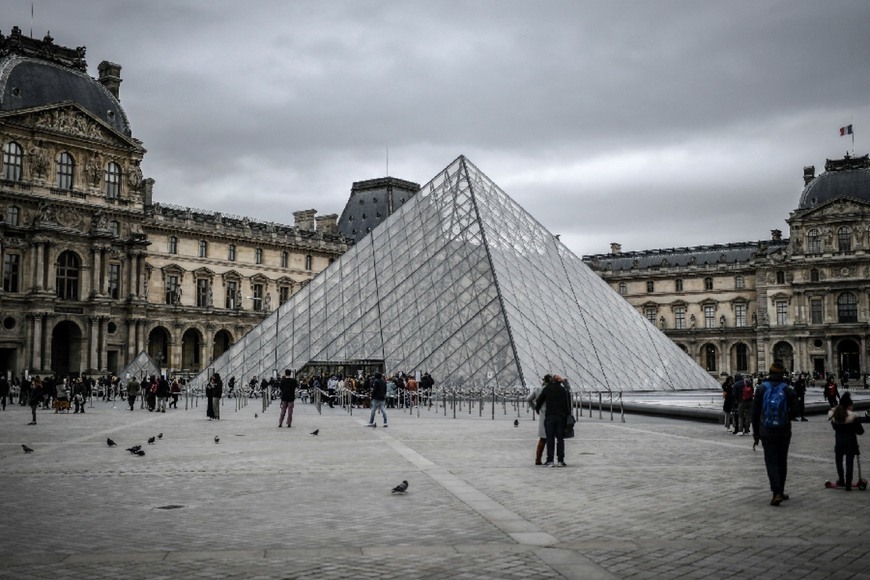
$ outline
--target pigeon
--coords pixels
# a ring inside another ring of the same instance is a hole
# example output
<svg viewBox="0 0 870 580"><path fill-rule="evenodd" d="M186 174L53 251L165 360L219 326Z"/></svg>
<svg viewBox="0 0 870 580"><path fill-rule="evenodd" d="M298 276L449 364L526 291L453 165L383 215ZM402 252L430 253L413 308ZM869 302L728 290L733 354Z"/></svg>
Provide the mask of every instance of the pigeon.
<svg viewBox="0 0 870 580"><path fill-rule="evenodd" d="M311 431L310 435L317 436L319 433L319 429L320 428L316 429L312 432Z"/></svg>
<svg viewBox="0 0 870 580"><path fill-rule="evenodd" d="M161 439L163 438L163 434L162 432L157 435L157 439Z"/></svg>
<svg viewBox="0 0 870 580"><path fill-rule="evenodd" d="M258 414L256 412L254 416L256 418L258 418Z"/></svg>
<svg viewBox="0 0 870 580"><path fill-rule="evenodd" d="M517 419L515 419L513 424L515 428L519 426L519 420Z"/></svg>
<svg viewBox="0 0 870 580"><path fill-rule="evenodd" d="M399 493L397 494L402 494L406 493L408 486L408 481L404 479L401 483L392 489L392 493L394 494Z"/></svg>
<svg viewBox="0 0 870 580"><path fill-rule="evenodd" d="M156 438L152 436L152 437L149 438L147 442L148 442L148 444L152 445L155 443L156 439Z"/></svg>
<svg viewBox="0 0 870 580"><path fill-rule="evenodd" d="M111 438L107 438L106 442L109 447L113 447L117 445Z"/></svg>
<svg viewBox="0 0 870 580"><path fill-rule="evenodd" d="M146 454L144 450L140 449L138 450L137 450L135 454L141 457L142 456L143 456Z"/></svg>
<svg viewBox="0 0 870 580"><path fill-rule="evenodd" d="M34 452L34 449L31 448L24 444L22 444L22 447L25 453L28 454Z"/></svg>
<svg viewBox="0 0 870 580"><path fill-rule="evenodd" d="M127 449L130 453L135 454L139 451L141 450L141 445L137 445Z"/></svg>
<svg viewBox="0 0 870 580"><path fill-rule="evenodd" d="M215 436L214 439L214 441L217 445L220 441L220 437L219 436Z"/></svg>

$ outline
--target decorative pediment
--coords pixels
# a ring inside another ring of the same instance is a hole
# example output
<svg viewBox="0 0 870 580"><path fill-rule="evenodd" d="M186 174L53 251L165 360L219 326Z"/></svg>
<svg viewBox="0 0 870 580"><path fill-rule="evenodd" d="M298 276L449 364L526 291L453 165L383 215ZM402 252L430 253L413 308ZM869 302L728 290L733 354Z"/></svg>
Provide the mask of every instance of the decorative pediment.
<svg viewBox="0 0 870 580"><path fill-rule="evenodd" d="M264 275L260 273L256 273L258 274L253 275L250 280L251 286L253 289L254 284L259 284L268 285L269 279Z"/></svg>
<svg viewBox="0 0 870 580"><path fill-rule="evenodd" d="M178 276L180 282L183 277L186 270L180 266L174 263L171 263L161 268L162 275L164 280L171 276Z"/></svg>
<svg viewBox="0 0 870 580"><path fill-rule="evenodd" d="M276 285L280 287L283 286L288 286L293 287L297 282L291 278L287 276L283 276L276 281Z"/></svg>
<svg viewBox="0 0 870 580"><path fill-rule="evenodd" d="M242 278L241 274L235 270L231 270L224 272L221 276L223 285L225 285L227 281L240 281Z"/></svg>
<svg viewBox="0 0 870 580"><path fill-rule="evenodd" d="M193 271L193 275L195 279L206 278L213 279L216 273L210 269L206 267L201 267Z"/></svg>
<svg viewBox="0 0 870 580"><path fill-rule="evenodd" d="M44 106L4 113L0 117L6 123L27 127L42 132L59 134L88 140L110 146L143 150L138 142L119 133L76 103L69 102L64 104Z"/></svg>
<svg viewBox="0 0 870 580"><path fill-rule="evenodd" d="M785 300L786 302L790 304L792 297L792 295L782 292L778 292L770 296L771 304L775 306L776 302Z"/></svg>

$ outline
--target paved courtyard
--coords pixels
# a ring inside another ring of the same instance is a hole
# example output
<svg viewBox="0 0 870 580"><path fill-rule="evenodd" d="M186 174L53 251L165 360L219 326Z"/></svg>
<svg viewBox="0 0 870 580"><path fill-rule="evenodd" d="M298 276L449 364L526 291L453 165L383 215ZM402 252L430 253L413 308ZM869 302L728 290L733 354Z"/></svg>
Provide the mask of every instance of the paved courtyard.
<svg viewBox="0 0 870 580"><path fill-rule="evenodd" d="M457 415L420 409L420 415L391 410L389 429L364 427L368 412L297 404L293 429L277 429L277 404L264 411L258 400L236 412L233 399L224 401L221 422L208 422L204 406L158 414L97 401L83 416L39 410L37 426L28 426L29 408L12 405L0 417L0 578L730 578L870 578L870 492L826 490L822 482L834 478L832 428L818 415L795 425L788 486L791 499L778 508L770 506L761 451L753 452L751 438L732 436L719 424L628 414L623 422L584 416L567 448L567 469L532 466L537 426L524 409L515 429L516 410L485 407L483 418L464 407ZM391 495L390 489L403 480L410 482L407 495ZM147 455L132 456L125 447L141 443ZM151 446L146 439L162 432L164 437ZM120 444L108 449L107 436ZM25 455L21 443L36 449Z"/></svg>

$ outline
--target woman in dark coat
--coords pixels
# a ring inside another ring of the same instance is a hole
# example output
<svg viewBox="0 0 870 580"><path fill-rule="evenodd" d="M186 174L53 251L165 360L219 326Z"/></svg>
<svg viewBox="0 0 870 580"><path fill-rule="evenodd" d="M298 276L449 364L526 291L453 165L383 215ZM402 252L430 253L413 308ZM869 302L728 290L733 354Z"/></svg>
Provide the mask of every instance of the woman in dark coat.
<svg viewBox="0 0 870 580"><path fill-rule="evenodd" d="M844 486L846 491L851 491L854 459L859 453L857 436L863 434L864 430L860 420L852 409L852 401L851 396L847 391L840 399L838 405L829 411L829 419L835 432L835 458L838 477L837 486ZM843 464L845 458L845 474Z"/></svg>

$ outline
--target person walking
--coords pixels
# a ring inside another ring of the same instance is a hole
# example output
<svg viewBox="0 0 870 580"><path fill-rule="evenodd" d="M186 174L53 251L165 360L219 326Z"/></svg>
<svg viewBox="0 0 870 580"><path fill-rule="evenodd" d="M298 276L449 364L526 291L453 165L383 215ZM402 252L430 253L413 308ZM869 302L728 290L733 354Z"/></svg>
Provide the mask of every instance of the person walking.
<svg viewBox="0 0 870 580"><path fill-rule="evenodd" d="M569 405L570 395L563 385L552 379L545 385L535 402L535 409L539 414L546 404L546 412L544 416L546 439L546 448L547 456L543 467L565 467L564 455L565 451L564 438L566 422L570 409ZM558 462L554 464L554 450Z"/></svg>
<svg viewBox="0 0 870 580"><path fill-rule="evenodd" d="M172 402L168 406L177 409L178 402L181 391L181 387L177 377L174 377L171 384L170 391L172 398Z"/></svg>
<svg viewBox="0 0 870 580"><path fill-rule="evenodd" d="M162 375L157 377L157 390L156 394L157 398L157 411L164 413L166 412L167 404L171 391L168 380Z"/></svg>
<svg viewBox="0 0 870 580"><path fill-rule="evenodd" d="M833 375L830 375L824 390L824 395L828 402L831 408L833 408L837 406L839 399L839 394L835 380Z"/></svg>
<svg viewBox="0 0 870 580"><path fill-rule="evenodd" d="M853 403L850 393L845 392L840 399L838 406L829 411L828 417L835 432L835 459L838 478L835 485L845 487L845 491L851 491L854 461L856 455L860 455L857 436L864 433L862 422L853 410ZM845 461L845 474L844 471L844 459Z"/></svg>
<svg viewBox="0 0 870 580"><path fill-rule="evenodd" d="M387 417L385 407L387 388L387 384L383 377L382 373L378 372L372 382L371 399L371 411L368 426L374 428L376 427L375 419L376 413L379 408L383 418L383 427L388 428Z"/></svg>
<svg viewBox="0 0 870 580"><path fill-rule="evenodd" d="M761 440L763 447L765 464L772 496L770 505L779 506L782 501L790 498L785 492L787 473L788 454L792 432L791 423L796 411L797 403L795 391L784 380L786 371L781 360L776 359L769 369L768 378L757 389L754 395L752 410L752 429L754 440L753 451Z"/></svg>
<svg viewBox="0 0 870 580"><path fill-rule="evenodd" d="M130 411L134 411L134 408L137 397L139 395L141 388L141 383L131 376L128 380L126 389L127 391L127 400L129 405Z"/></svg>
<svg viewBox="0 0 870 580"><path fill-rule="evenodd" d="M536 445L535 458L535 465L543 465L542 458L547 441L547 437L545 424L546 406L546 402L542 405L538 420L538 441ZM527 398L527 402L533 408L536 401L547 384L551 383L553 379L551 375L548 374L543 377L541 384L532 391Z"/></svg>
<svg viewBox="0 0 870 580"><path fill-rule="evenodd" d="M213 413L215 420L220 420L220 407L222 395L223 385L222 379L219 373L215 372L212 376L211 383L212 381L212 391Z"/></svg>
<svg viewBox="0 0 870 580"><path fill-rule="evenodd" d="M735 382L733 388L734 398L736 402L738 420L735 429L739 436L749 435L750 431L752 402L754 397L754 388L752 382L746 379L740 374L736 374L734 378Z"/></svg>
<svg viewBox="0 0 870 580"><path fill-rule="evenodd" d="M36 411L43 398L43 386L39 376L31 378L28 399L28 403L31 409L32 415L32 420L28 425L37 425L36 415Z"/></svg>
<svg viewBox="0 0 870 580"><path fill-rule="evenodd" d="M794 386L796 394L798 407L796 413L796 415L800 417L800 421L807 422L808 420L805 416L805 401L807 385L807 376L805 373L801 373L798 378Z"/></svg>
<svg viewBox="0 0 870 580"><path fill-rule="evenodd" d="M6 409L6 403L9 396L10 391L10 387L9 382L4 371L4 373L0 375L0 403L2 403L2 410L5 411Z"/></svg>
<svg viewBox="0 0 870 580"><path fill-rule="evenodd" d="M725 427L727 431L733 429L733 434L737 434L738 430L737 419L737 409L733 391L734 377L728 375L722 385L723 409L725 416Z"/></svg>
<svg viewBox="0 0 870 580"><path fill-rule="evenodd" d="M280 384L281 402L279 419L279 423L278 427L281 428L284 421L285 413L287 417L287 428L291 427L296 396L296 392L298 385L298 381L293 377L291 369L285 369L284 377L281 380Z"/></svg>

